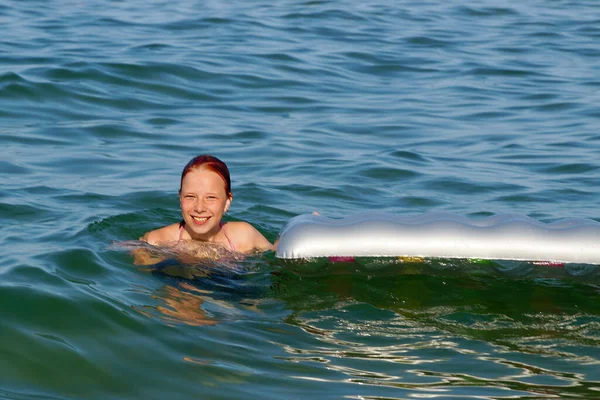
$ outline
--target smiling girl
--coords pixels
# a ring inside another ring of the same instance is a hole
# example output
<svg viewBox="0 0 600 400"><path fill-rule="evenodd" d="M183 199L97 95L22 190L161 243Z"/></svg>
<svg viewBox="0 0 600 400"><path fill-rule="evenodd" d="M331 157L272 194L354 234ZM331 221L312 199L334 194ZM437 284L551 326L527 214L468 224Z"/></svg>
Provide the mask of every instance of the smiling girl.
<svg viewBox="0 0 600 400"><path fill-rule="evenodd" d="M140 239L152 245L169 245L194 242L207 242L220 246L231 251L245 253L260 251L272 250L273 246L260 232L247 222L240 221L223 223L222 219L223 215L229 208L233 198L231 190L230 174L227 165L217 158L209 155L202 155L193 158L183 169L179 193L180 205L183 218L181 222L173 224L148 232Z"/></svg>

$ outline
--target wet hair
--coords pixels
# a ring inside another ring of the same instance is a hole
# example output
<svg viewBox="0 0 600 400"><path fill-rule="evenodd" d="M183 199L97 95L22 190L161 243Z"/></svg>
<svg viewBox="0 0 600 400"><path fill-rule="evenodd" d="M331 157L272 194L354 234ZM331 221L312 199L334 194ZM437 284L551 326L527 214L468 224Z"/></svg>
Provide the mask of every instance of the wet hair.
<svg viewBox="0 0 600 400"><path fill-rule="evenodd" d="M193 170L200 169L206 169L216 173L222 178L225 184L225 189L227 197L232 197L230 175L227 165L219 159L210 155L201 155L193 158L187 163L182 172L179 192L181 192L182 184L184 178L186 174Z"/></svg>

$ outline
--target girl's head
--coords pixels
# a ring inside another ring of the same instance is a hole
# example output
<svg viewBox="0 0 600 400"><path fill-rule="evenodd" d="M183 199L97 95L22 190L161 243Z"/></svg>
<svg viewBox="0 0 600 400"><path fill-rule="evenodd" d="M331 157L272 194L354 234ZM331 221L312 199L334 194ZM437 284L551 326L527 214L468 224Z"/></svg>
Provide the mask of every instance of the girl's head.
<svg viewBox="0 0 600 400"><path fill-rule="evenodd" d="M223 215L228 209L232 200L230 181L230 175L227 167L221 160L209 155L202 155L194 158L186 165L182 173L179 193L180 205L183 219L180 226L185 226L187 232L194 240L211 241L218 235L221 229L221 222Z"/></svg>
<svg viewBox="0 0 600 400"><path fill-rule="evenodd" d="M230 175L227 165L219 159L210 155L201 155L195 157L189 161L182 171L179 193L181 193L184 178L190 171L204 169L209 170L219 175L223 179L224 183L225 191L227 198L231 199L232 197Z"/></svg>

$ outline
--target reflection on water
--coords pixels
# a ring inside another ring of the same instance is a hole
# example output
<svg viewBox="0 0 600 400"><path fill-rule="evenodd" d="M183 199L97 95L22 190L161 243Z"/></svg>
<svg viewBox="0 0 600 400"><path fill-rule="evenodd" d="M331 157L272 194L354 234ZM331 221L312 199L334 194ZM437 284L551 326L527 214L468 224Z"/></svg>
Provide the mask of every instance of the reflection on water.
<svg viewBox="0 0 600 400"><path fill-rule="evenodd" d="M136 307L139 311L150 317L157 316L169 323L183 323L195 326L216 324L219 320L213 313L229 315L236 314L238 308L256 311L256 305L266 293L262 285L250 281L246 278L256 273L257 257L231 252L219 246L201 245L193 246L194 254L187 248L158 248L141 243L128 243L129 248L149 250L161 261L153 265L140 267L141 271L147 272L158 278L164 285L153 292L150 297L157 301L159 305ZM220 259L214 257L215 251L223 255Z"/></svg>
<svg viewBox="0 0 600 400"><path fill-rule="evenodd" d="M330 381L418 390L429 398L451 393L461 398L482 395L497 398L508 396L573 396L590 393L600 375L585 367L600 363L600 302L597 297L598 286L575 281L489 276L484 277L463 273L446 274L435 269L428 274L359 274L302 275L288 271L282 272L274 285L278 297L284 300L292 312L285 321L298 327L313 339L293 345L284 345L286 361L296 363L319 363L330 372ZM468 393L461 392L460 388L468 388Z"/></svg>
<svg viewBox="0 0 600 400"><path fill-rule="evenodd" d="M204 301L204 296L210 294L195 290L192 286L181 283L180 287L176 286L166 286L155 294L153 297L166 305L160 305L155 308L161 315L161 318L167 322L178 322L196 326L207 325L212 325L216 322L207 315L202 308ZM151 316L150 312L145 314Z"/></svg>
<svg viewBox="0 0 600 400"><path fill-rule="evenodd" d="M269 254L257 256L224 258L220 260L205 258L186 263L182 258L172 257L155 265L140 268L160 285L147 294L153 303L134 307L149 318L177 327L216 329L242 343L250 337L258 342L243 346L244 351L259 351L262 355L255 362L273 364L279 384L288 385L297 381L326 386L340 396L371 398L403 398L414 396L415 391L426 397L483 398L518 398L588 396L596 390L600 374L594 366L600 361L600 302L596 268L578 265L559 267L516 262L492 262L480 260L362 259L345 262L318 260L295 262L282 261ZM183 351L182 360L205 369L206 376L221 376L220 370L230 371L238 384L249 381L249 370L238 371L245 363L239 359L225 364L191 350ZM233 327L230 322L244 323L242 330Z"/></svg>

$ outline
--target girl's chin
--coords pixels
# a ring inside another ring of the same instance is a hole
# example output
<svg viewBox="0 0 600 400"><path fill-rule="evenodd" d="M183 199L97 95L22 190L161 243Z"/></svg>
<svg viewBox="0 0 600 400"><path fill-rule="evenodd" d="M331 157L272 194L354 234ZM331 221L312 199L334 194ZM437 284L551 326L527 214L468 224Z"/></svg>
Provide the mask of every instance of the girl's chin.
<svg viewBox="0 0 600 400"><path fill-rule="evenodd" d="M214 230L218 230L212 222L212 219L203 222L199 222L195 220L191 219L190 221L186 223L192 232L196 235L205 235L209 234Z"/></svg>

